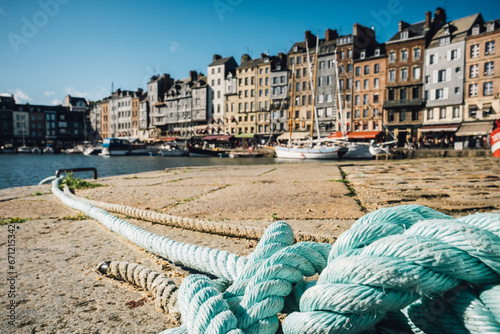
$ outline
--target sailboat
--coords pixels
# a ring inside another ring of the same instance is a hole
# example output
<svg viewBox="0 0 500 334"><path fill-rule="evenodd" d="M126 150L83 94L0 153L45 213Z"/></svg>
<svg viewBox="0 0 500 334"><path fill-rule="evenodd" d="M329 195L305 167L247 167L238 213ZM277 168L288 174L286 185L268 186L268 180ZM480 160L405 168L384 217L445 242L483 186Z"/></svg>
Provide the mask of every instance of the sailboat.
<svg viewBox="0 0 500 334"><path fill-rule="evenodd" d="M289 118L290 122L289 127L289 138L287 146L275 146L275 153L278 158L305 159L340 159L348 150L347 148L341 147L326 139L326 140L320 138L319 124L317 116L317 110L315 104L316 97L313 99L313 117L311 129L311 140L304 142L297 142L293 145L291 140L292 136L292 129L294 92L295 82L294 84L295 73L294 66L292 69L292 97L289 112ZM314 73L315 77L313 82L308 45L306 40L306 46L309 71L309 76L312 89L313 89L312 94L315 97L315 88L317 71L318 53L319 41L316 42L316 50L314 67ZM317 139L313 139L314 124L314 120L316 120L316 125Z"/></svg>
<svg viewBox="0 0 500 334"><path fill-rule="evenodd" d="M30 148L25 145L25 138L26 126L26 122L27 121L23 120L23 146L17 148L17 153L32 153L32 152L31 148Z"/></svg>

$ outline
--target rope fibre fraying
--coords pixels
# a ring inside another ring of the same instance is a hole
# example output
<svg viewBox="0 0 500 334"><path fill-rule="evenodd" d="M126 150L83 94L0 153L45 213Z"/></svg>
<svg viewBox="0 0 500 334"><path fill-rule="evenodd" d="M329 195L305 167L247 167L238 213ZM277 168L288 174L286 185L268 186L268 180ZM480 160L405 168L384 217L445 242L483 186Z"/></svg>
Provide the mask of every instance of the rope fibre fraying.
<svg viewBox="0 0 500 334"><path fill-rule="evenodd" d="M456 219L422 206L408 205L379 210L361 217L334 245L315 243L294 243L293 230L283 222L273 224L265 232L254 253L245 258L210 250L201 250L191 245L180 245L168 239L153 235L88 204L76 201L58 190L58 179L53 184L53 192L62 200L90 213L86 213L127 238L152 252L202 271L211 273L233 283L226 290L204 275L193 275L185 279L178 292L178 300L183 326L163 333L275 333L279 326L278 314L285 306L298 311L289 314L283 322L283 333L357 333L380 326L412 328L416 332L445 327L441 322L448 321L470 333L499 333L500 329L498 322L500 269L500 214L480 214ZM457 291L457 296L446 310L447 317L426 318L426 327L422 324L415 309L422 309L450 291ZM207 265L183 258L178 252L182 249L205 258ZM303 278L320 273L318 281L306 282ZM387 321L392 318L407 319L403 321Z"/></svg>

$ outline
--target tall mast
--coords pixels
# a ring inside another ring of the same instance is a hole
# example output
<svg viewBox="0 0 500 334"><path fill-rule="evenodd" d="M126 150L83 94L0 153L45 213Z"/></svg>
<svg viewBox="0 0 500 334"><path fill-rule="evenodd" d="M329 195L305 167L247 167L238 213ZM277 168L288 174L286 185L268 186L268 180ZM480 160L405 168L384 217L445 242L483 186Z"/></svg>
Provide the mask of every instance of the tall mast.
<svg viewBox="0 0 500 334"><path fill-rule="evenodd" d="M338 67L337 52L335 48L335 54L334 52L335 58L335 67L336 77L337 95L338 95L337 99L337 103L339 107L339 112L341 128L342 136L345 137L346 135L346 128L343 116L342 105L342 103L340 91L340 87L339 72Z"/></svg>
<svg viewBox="0 0 500 334"><path fill-rule="evenodd" d="M319 118L318 120L317 109L317 108L315 104L316 99L315 90L314 88L313 97L313 120L315 120L317 133L317 138L320 139ZM314 83L316 86L317 82L317 75L318 69L319 63L318 65L319 57L319 38L317 38L316 49L315 73ZM313 135L313 125L311 125L311 138Z"/></svg>
<svg viewBox="0 0 500 334"><path fill-rule="evenodd" d="M289 146L290 144L292 135L293 115L294 95L295 86L294 88L295 82L294 83L295 75L295 63L292 67L292 81L291 98L289 112Z"/></svg>

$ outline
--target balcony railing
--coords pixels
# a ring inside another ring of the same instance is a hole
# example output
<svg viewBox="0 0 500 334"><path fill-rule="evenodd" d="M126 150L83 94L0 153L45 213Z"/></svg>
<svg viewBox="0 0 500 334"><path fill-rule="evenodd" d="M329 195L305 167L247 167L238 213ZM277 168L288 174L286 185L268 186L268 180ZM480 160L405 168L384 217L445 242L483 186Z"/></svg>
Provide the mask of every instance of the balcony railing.
<svg viewBox="0 0 500 334"><path fill-rule="evenodd" d="M388 100L384 101L383 107L385 108L398 107L421 106L424 104L425 100L421 98L416 98L418 99L395 100Z"/></svg>

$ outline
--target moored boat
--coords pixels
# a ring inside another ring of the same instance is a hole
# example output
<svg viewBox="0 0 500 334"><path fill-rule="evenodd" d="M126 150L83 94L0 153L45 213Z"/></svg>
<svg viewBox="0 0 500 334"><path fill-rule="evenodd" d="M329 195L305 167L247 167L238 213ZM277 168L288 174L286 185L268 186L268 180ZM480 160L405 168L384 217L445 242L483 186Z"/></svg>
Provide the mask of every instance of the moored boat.
<svg viewBox="0 0 500 334"><path fill-rule="evenodd" d="M149 155L151 150L143 144L134 144L129 141L124 139L114 138L106 138L103 140L102 151L98 155L104 156L127 155Z"/></svg>
<svg viewBox="0 0 500 334"><path fill-rule="evenodd" d="M195 146L189 146L188 148L190 157L229 157L229 152L223 149L219 149L217 148L213 149L205 148L193 147Z"/></svg>

